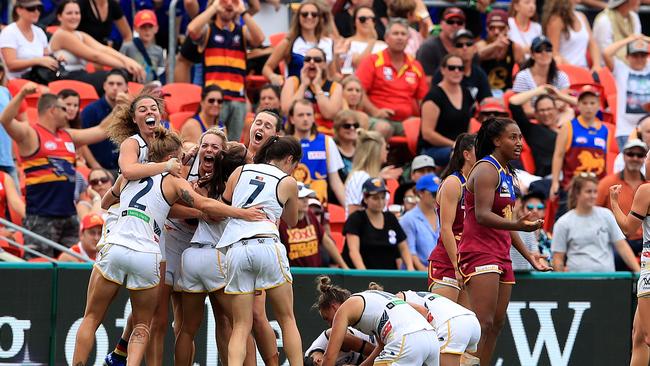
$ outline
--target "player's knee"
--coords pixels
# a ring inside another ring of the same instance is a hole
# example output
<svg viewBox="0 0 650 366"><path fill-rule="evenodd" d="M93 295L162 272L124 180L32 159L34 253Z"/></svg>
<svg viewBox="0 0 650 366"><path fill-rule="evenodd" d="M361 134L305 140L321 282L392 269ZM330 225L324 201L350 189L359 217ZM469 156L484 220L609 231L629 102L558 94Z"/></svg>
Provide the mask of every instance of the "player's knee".
<svg viewBox="0 0 650 366"><path fill-rule="evenodd" d="M148 324L143 323L139 323L134 326L131 336L129 340L130 343L146 343L150 336L150 328Z"/></svg>

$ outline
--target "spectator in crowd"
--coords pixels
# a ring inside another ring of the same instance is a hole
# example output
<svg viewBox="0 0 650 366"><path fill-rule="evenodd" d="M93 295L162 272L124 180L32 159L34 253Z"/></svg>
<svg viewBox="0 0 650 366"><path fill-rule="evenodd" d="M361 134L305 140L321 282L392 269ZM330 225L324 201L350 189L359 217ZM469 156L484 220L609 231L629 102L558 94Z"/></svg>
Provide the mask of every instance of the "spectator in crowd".
<svg viewBox="0 0 650 366"><path fill-rule="evenodd" d="M76 171L74 167L75 155L75 147L97 142L106 138L105 128L108 122L104 122L98 126L81 130L64 128L66 122L65 107L53 94L46 93L41 95L38 102L39 122L33 125L18 122L13 118L17 115L20 104L26 96L36 92L38 86L28 82L4 110L0 118L0 122L11 137L16 143L26 169L26 216L24 222L25 228L49 239L67 246L73 246L78 240L78 221L74 204L75 182ZM30 238L25 240L26 245L51 257L55 254L52 248Z"/></svg>
<svg viewBox="0 0 650 366"><path fill-rule="evenodd" d="M617 103L616 140L620 150L624 145L634 128L637 121L645 114L644 105L650 102L650 65L648 61L649 43L650 38L640 34L635 34L615 42L605 49L604 54L605 63L612 72L616 81L617 91ZM615 57L618 51L624 47L627 48L625 62Z"/></svg>
<svg viewBox="0 0 650 366"><path fill-rule="evenodd" d="M557 100L561 99L567 104L575 104L575 98L557 90L553 85L545 84L536 88L513 95L509 100L509 108L513 118L519 126L525 140L532 150L535 166L535 175L542 177L550 176L555 143L560 127L560 122L574 119L573 108L565 108L570 114L561 114L557 107ZM534 124L525 113L523 106L528 104L535 98L534 108L534 119L538 122Z"/></svg>
<svg viewBox="0 0 650 366"><path fill-rule="evenodd" d="M163 48L156 44L156 35L159 29L158 22L156 15L152 10L141 10L135 15L134 22L134 29L137 33L139 37L134 37L131 41L123 43L120 49L121 53L134 60L144 69L146 76L143 80L145 82L150 82L154 80L158 80L163 74L165 70L165 60L163 52Z"/></svg>
<svg viewBox="0 0 650 366"><path fill-rule="evenodd" d="M513 85L513 91L517 93L535 89L539 86L548 84L553 86L560 91L569 88L570 84L568 75L564 72L558 69L556 61L553 58L553 46L549 39L544 36L541 36L534 39L531 46L531 56L524 64L515 77ZM535 100L534 97L531 102L523 105L524 110L527 116L533 116L534 110L532 106Z"/></svg>
<svg viewBox="0 0 650 366"><path fill-rule="evenodd" d="M358 78L354 74L346 77L341 81L342 89L343 106L341 107L345 110L352 110L358 113L359 121L362 128L367 129L369 124L369 117L367 113L365 113L363 106L363 100L365 93Z"/></svg>
<svg viewBox="0 0 650 366"><path fill-rule="evenodd" d="M580 91L578 98L578 106L579 116L568 122L563 124L557 137L552 162L552 180L549 197L554 198L556 194L559 195L559 205L556 218L561 216L567 211L567 190L574 175L585 173L594 173L600 179L606 175L606 161L608 140L610 133L607 128L596 115L600 108L600 95L598 90L590 85L586 85ZM562 173L562 181L559 180Z"/></svg>
<svg viewBox="0 0 650 366"><path fill-rule="evenodd" d="M263 110L271 110L280 116L282 116L281 109L281 93L280 88L269 83L262 86L259 91L259 98L256 110L256 114ZM246 146L249 144L250 130L252 124L254 120L255 114L253 113L248 113L240 141Z"/></svg>
<svg viewBox="0 0 650 366"><path fill-rule="evenodd" d="M444 10L441 17L440 27L441 31L439 36L430 37L423 43L417 53L417 59L423 66L426 77L427 85L431 84L431 78L435 75L441 64L443 57L454 49L454 42L453 38L457 31L465 28L465 14L459 7L449 7Z"/></svg>
<svg viewBox="0 0 650 366"><path fill-rule="evenodd" d="M43 8L41 0L17 0L13 10L14 22L3 28L0 34L0 52L3 61L8 71L7 75L8 79L23 78L34 79L32 74L28 74L32 69L32 67L41 67L56 71L59 67L58 61L53 57L49 57L49 51L47 42L47 38L43 30L35 25L38 20Z"/></svg>
<svg viewBox="0 0 650 366"><path fill-rule="evenodd" d="M81 114L82 128L89 128L99 125L102 121L106 120L117 104L118 96L124 96L128 91L127 77L123 71L118 69L113 69L108 74L103 84L104 94L101 98L85 107ZM89 148L93 157L100 166L111 171L117 172L118 168L118 159L119 151L117 146L107 138L105 140L89 145ZM92 159L86 159L92 167L96 166Z"/></svg>
<svg viewBox="0 0 650 366"><path fill-rule="evenodd" d="M439 178L434 174L430 173L422 176L416 182L415 189L417 197L419 198L417 205L412 209L405 213L400 219L400 225L405 232L409 249L415 270L426 271L428 264L428 259L430 254L437 244L440 233L439 219L436 210L436 196L439 186Z"/></svg>
<svg viewBox="0 0 650 366"><path fill-rule="evenodd" d="M18 184L18 174L13 155L13 145L11 139L3 127L4 126L0 126L0 171L7 173L13 178L15 183ZM12 98L11 94L6 86L6 70L4 65L0 59L0 111L4 110Z"/></svg>
<svg viewBox="0 0 650 366"><path fill-rule="evenodd" d="M203 67L204 85L219 85L223 91L223 98L225 102L221 108L220 118L228 130L228 140L239 141L243 130L246 113L245 91L246 59L246 47L258 47L265 39L264 33L247 11L242 0L222 0L214 2L203 12L191 21L187 28L189 37L203 49ZM243 21L244 25L239 25L239 16Z"/></svg>
<svg viewBox="0 0 650 366"><path fill-rule="evenodd" d="M86 199L80 199L76 205L77 215L81 220L87 215L93 213L105 213L101 206L101 199L108 191L112 186L114 182L114 176L107 170L102 168L98 168L90 171L88 175L88 187L86 193Z"/></svg>
<svg viewBox="0 0 650 366"><path fill-rule="evenodd" d="M575 10L576 1L558 0L547 0L544 4L542 21L542 25L544 32L548 37L553 47L554 57L559 64L568 64L589 69L587 58L587 52L589 52L592 64L592 70L596 70L600 68L601 62L601 54L597 44L592 35L590 26L586 16L582 13Z"/></svg>
<svg viewBox="0 0 650 366"><path fill-rule="evenodd" d="M223 90L217 85L213 85L203 86L201 94L201 100L196 114L187 120L181 127L181 137L185 143L193 144L194 145L198 144L202 133L215 126L220 128L224 127L220 120L220 116L221 108L224 102Z"/></svg>
<svg viewBox="0 0 650 366"><path fill-rule="evenodd" d="M340 36L344 38L352 37L356 31L358 34L359 29L357 21L359 14L359 9L363 8L372 9L374 0L352 0L347 3L347 7L341 11L337 12L334 16L334 22ZM374 9L372 13L373 18L370 24L374 27L374 31L377 39L382 39L385 31L384 23L377 17L375 18Z"/></svg>
<svg viewBox="0 0 650 366"><path fill-rule="evenodd" d="M617 224L614 216L610 210L596 205L598 179L591 173L583 173L572 178L569 190L569 205L570 211L558 219L554 226L551 248L553 257L553 267L555 272L615 272L614 256L612 247L614 247L630 270L634 272L639 272L640 268L634 254L625 240L625 236Z"/></svg>
<svg viewBox="0 0 650 366"><path fill-rule="evenodd" d="M309 198L316 198L316 193L312 190L308 188L302 183L298 183L298 196L299 200L298 211L298 223L290 228L282 219L279 226L280 239L287 249L287 256L291 267L323 267L323 262L321 254L324 249L333 261L333 262L345 269L349 268L342 258L334 242L324 231L318 219L309 209Z"/></svg>
<svg viewBox="0 0 650 366"><path fill-rule="evenodd" d="M461 29L454 36L454 48L450 54L460 57L463 62L463 77L461 82L462 86L468 89L475 100L481 101L485 98L492 96L490 85L488 81L487 76L475 60L477 53L477 48L474 40L474 36L469 30ZM433 78L433 83L438 83L443 79L440 68Z"/></svg>
<svg viewBox="0 0 650 366"><path fill-rule="evenodd" d="M114 25L117 29L124 43L132 40L132 31L117 1L113 0L79 0L81 19L78 30L86 33L99 42L106 45L110 43L109 38Z"/></svg>
<svg viewBox="0 0 650 366"><path fill-rule="evenodd" d="M396 168L392 166L382 167L382 165L386 163L388 154L388 146L385 140L377 131L358 130L358 135L355 153L352 164L352 169L345 182L345 201L339 202L345 202L346 216L350 216L354 212L363 208L363 185L369 178L396 179L402 174L402 168Z"/></svg>
<svg viewBox="0 0 650 366"><path fill-rule="evenodd" d="M415 207L419 199L416 194L415 187L417 181L423 176L429 174L435 174L436 170L436 165L434 159L427 155L417 155L411 163L408 179L405 182L401 183L395 191L394 203L402 206L402 212L405 213L409 211Z"/></svg>
<svg viewBox="0 0 650 366"><path fill-rule="evenodd" d="M402 19L392 19L388 24L385 38L388 48L378 54L372 54L364 59L358 67L356 74L360 81L363 88L367 92L366 109L375 120L371 121L370 128L378 131L388 138L393 135L404 135L402 121L412 116L420 115L419 107L421 100L425 97L428 88L422 68L419 62L404 52L407 43L409 25Z"/></svg>
<svg viewBox="0 0 650 366"><path fill-rule="evenodd" d="M357 211L351 214L346 221L343 231L346 239L343 252L343 256L351 268L360 269L398 269L397 260L401 259L407 270L412 271L414 267L405 234L396 217L388 211L384 211L386 204L386 196L387 190L381 178L368 178L363 184L363 203L366 209Z"/></svg>
<svg viewBox="0 0 650 366"><path fill-rule="evenodd" d="M469 123L472 116L475 100L469 90L461 84L466 66L461 57L453 54L448 54L442 60L439 72L442 76L442 80L432 86L422 105L422 123L418 143L418 151L432 157L440 166L445 166L449 160L455 139L460 133L467 132L469 128Z"/></svg>
<svg viewBox="0 0 650 366"><path fill-rule="evenodd" d="M368 55L382 51L388 46L379 38L375 25L382 22L376 20L374 11L369 7L364 6L356 8L354 12L354 34L344 40L341 46L343 59L341 69L343 75L352 75L363 58L367 57Z"/></svg>
<svg viewBox="0 0 650 366"><path fill-rule="evenodd" d="M21 223L26 214L26 208L18 189L12 177L3 171L0 171L0 217L9 221L16 221L17 223ZM6 229L0 226L0 236L6 236L3 234L9 234ZM16 220L12 220L11 212L15 214L14 219Z"/></svg>
<svg viewBox="0 0 650 366"><path fill-rule="evenodd" d="M508 37L508 16L506 12L499 9L495 9L487 15L487 39L477 42L478 55L481 62L481 67L487 75L493 96L501 96L507 89L511 89L513 83L512 72L515 64L520 64L524 59L524 51L518 44L511 41Z"/></svg>
<svg viewBox="0 0 650 366"><path fill-rule="evenodd" d="M62 89L57 95L57 97L62 104L66 106L66 119L67 121L66 128L81 128L80 109L80 96L74 89ZM101 167L94 158L87 145L77 147L77 156L90 168L97 168Z"/></svg>
<svg viewBox="0 0 650 366"><path fill-rule="evenodd" d="M285 82L282 89L281 99L282 109L283 113L287 113L294 101L300 99L305 99L311 101L315 114L315 121L319 131L332 135L332 120L336 114L342 107L342 89L339 83L333 80L328 73L325 52L318 48L312 48L305 53L304 62L300 76L290 76Z"/></svg>
<svg viewBox="0 0 650 366"><path fill-rule="evenodd" d="M634 139L627 142L623 149L624 169L619 172L609 174L600 181L598 185L598 193L596 205L612 210L609 188L614 185L620 185L621 187L618 200L621 210L627 215L631 209L634 196L639 186L646 182L646 178L641 172L648 150L647 146L642 140ZM640 227L635 233L630 233L627 237L627 242L636 256L640 255L643 248L643 235L642 228ZM616 267L618 271L624 268L620 257L616 256Z"/></svg>
<svg viewBox="0 0 650 366"><path fill-rule="evenodd" d="M345 202L344 186L338 174L339 170L344 167L340 154L333 139L329 136L318 132L315 124L313 104L309 101L302 98L294 101L288 112L288 121L286 127L287 134L292 135L300 141L303 150L302 159L293 172L293 176L297 181L307 184L314 190L321 201L326 202L328 188L331 188L339 202Z"/></svg>
<svg viewBox="0 0 650 366"><path fill-rule="evenodd" d="M526 55L530 54L532 42L535 38L542 35L542 27L537 21L537 9L535 0L512 0L509 7L508 30L508 36L510 40L522 47Z"/></svg>
<svg viewBox="0 0 650 366"><path fill-rule="evenodd" d="M637 12L641 0L609 0L606 8L597 15L593 23L593 36L600 50L604 52L606 48L615 42L622 40L635 34L640 34L642 30L639 16ZM625 48L620 48L615 54L619 60L625 61L627 52Z"/></svg>
<svg viewBox="0 0 650 366"><path fill-rule="evenodd" d="M79 242L71 247L69 249L91 261L95 261L97 252L96 247L99 240L102 234L102 229L104 222L100 214L94 213L85 216L81 221L80 227ZM66 262L82 262L81 260L67 253L61 253L57 261Z"/></svg>
<svg viewBox="0 0 650 366"><path fill-rule="evenodd" d="M533 221L537 220L544 219L545 215L545 196L541 192L532 191L517 200L514 211L517 219L527 216L527 220ZM550 240L548 235L542 227L532 232L518 231L517 233L528 250L532 253L541 253L545 255L548 260L550 260ZM510 247L510 255L512 262L513 270L518 271L525 271L529 272L535 270L530 264L515 248Z"/></svg>
<svg viewBox="0 0 650 366"><path fill-rule="evenodd" d="M336 142L338 150L341 156L344 166L338 173L344 183L352 170L353 160L356 150L356 143L358 135L357 131L361 126L358 112L351 110L344 110L337 113L337 114L334 120L334 141Z"/></svg>
<svg viewBox="0 0 650 366"><path fill-rule="evenodd" d="M421 46L425 38L429 33L429 27L427 23L431 21L428 12L425 7L426 17L416 16L416 10L419 3L415 0L393 0L387 3L388 7L387 15L391 18L399 18L406 19L411 26L409 28L409 37L407 45L404 51L406 54L415 58L418 50Z"/></svg>
<svg viewBox="0 0 650 366"><path fill-rule="evenodd" d="M642 117L639 120L636 128L632 135L630 135L630 140L634 139L638 139L645 143L648 146L650 146L650 114L647 114ZM614 162L613 172L621 172L624 168L624 160L622 152L617 155ZM646 168L644 164L641 168L641 173L645 175L646 173Z"/></svg>
<svg viewBox="0 0 650 366"><path fill-rule="evenodd" d="M274 49L263 68L263 75L268 78L273 85L281 86L284 82L284 77L274 72L282 60L286 61L289 76L300 76L306 53L309 49L316 47L324 51L329 70L333 75L336 71L333 56L334 42L329 36L330 14L318 0L305 0L300 3L296 15L292 19L287 37L280 42Z"/></svg>

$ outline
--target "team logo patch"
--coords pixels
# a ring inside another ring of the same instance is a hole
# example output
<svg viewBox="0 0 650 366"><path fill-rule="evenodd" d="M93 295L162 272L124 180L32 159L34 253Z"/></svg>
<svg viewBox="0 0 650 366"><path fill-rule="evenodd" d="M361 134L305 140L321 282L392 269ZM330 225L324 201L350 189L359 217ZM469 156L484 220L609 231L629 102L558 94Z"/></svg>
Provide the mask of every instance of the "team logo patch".
<svg viewBox="0 0 650 366"><path fill-rule="evenodd" d="M393 70L389 67L384 67L383 70L384 79L388 81L392 81L393 79Z"/></svg>
<svg viewBox="0 0 650 366"><path fill-rule="evenodd" d="M595 138L594 139L594 144L599 147L604 148L606 147L606 140L602 138L598 137L597 137Z"/></svg>
<svg viewBox="0 0 650 366"><path fill-rule="evenodd" d="M587 137L583 136L578 136L575 141L579 144L587 144L588 140Z"/></svg>
<svg viewBox="0 0 650 366"><path fill-rule="evenodd" d="M65 146L68 151L72 153L76 152L75 151L75 146L73 142L65 142Z"/></svg>
<svg viewBox="0 0 650 366"><path fill-rule="evenodd" d="M55 150L57 147L56 143L51 141L47 141L49 142L45 142L44 147L48 150Z"/></svg>
<svg viewBox="0 0 650 366"><path fill-rule="evenodd" d="M214 36L214 38L215 42L219 43L223 43L225 40L223 36L218 34Z"/></svg>

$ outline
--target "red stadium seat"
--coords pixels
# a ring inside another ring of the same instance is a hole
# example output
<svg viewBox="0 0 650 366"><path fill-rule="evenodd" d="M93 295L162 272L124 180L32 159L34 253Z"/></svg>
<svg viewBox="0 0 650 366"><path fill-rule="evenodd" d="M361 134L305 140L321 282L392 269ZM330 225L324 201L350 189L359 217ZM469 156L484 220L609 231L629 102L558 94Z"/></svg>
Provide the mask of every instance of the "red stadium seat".
<svg viewBox="0 0 650 366"><path fill-rule="evenodd" d="M28 122L32 124L37 123L39 120L38 116L38 112L37 108L33 108L29 107L26 111L27 117Z"/></svg>
<svg viewBox="0 0 650 366"><path fill-rule="evenodd" d="M604 92L607 97L614 95L615 97L617 94L617 90L616 81L614 77L609 68L603 67L598 71L598 75L600 80L600 84L604 88Z"/></svg>
<svg viewBox="0 0 650 366"><path fill-rule="evenodd" d="M195 114L194 112L178 112L171 114L169 119L171 125L176 131L180 132L182 127L185 122Z"/></svg>
<svg viewBox="0 0 650 366"><path fill-rule="evenodd" d="M615 125L611 123L603 122L603 123L608 129L608 137L609 135L608 142L607 151L609 152L618 154L619 152L618 146L616 142L615 135L616 126Z"/></svg>
<svg viewBox="0 0 650 366"><path fill-rule="evenodd" d="M346 220L345 215L345 209L341 206L329 203L328 203L327 207L329 214L329 220L330 228L332 232L337 232L341 233Z"/></svg>
<svg viewBox="0 0 650 366"><path fill-rule="evenodd" d="M532 174L534 174L536 168L532 150L525 140L523 140L523 146L520 158L521 162L523 166L526 171Z"/></svg>
<svg viewBox="0 0 650 366"><path fill-rule="evenodd" d="M5 241L0 239L0 247L6 251L7 252L15 256L23 258L24 254L24 249L16 247L17 246L12 245ZM14 235L14 241L20 244L24 244L24 238L22 233L20 232L15 232Z"/></svg>
<svg viewBox="0 0 650 366"><path fill-rule="evenodd" d="M94 87L90 84L84 82L73 80L58 80L50 83L49 84L50 93L56 94L65 89L71 89L76 91L80 96L80 108L82 109L89 104L99 99L99 97Z"/></svg>
<svg viewBox="0 0 650 366"><path fill-rule="evenodd" d="M277 47L280 42L284 39L285 39L287 35L286 32L278 32L280 33L271 34L269 37L269 41L271 45L271 47Z"/></svg>
<svg viewBox="0 0 650 366"><path fill-rule="evenodd" d="M29 259L28 262L35 263L49 263L50 261L48 259L44 258L37 257L35 258Z"/></svg>
<svg viewBox="0 0 650 366"><path fill-rule="evenodd" d="M139 94L142 90L144 87L144 85L136 82L128 82L128 90L129 94L134 96Z"/></svg>
<svg viewBox="0 0 650 366"><path fill-rule="evenodd" d="M481 123L475 118L471 118L469 128L469 132L472 133L477 133L481 126Z"/></svg>
<svg viewBox="0 0 650 366"><path fill-rule="evenodd" d="M591 71L585 68L567 64L558 65L558 68L563 71L567 74L569 78L570 84L593 84L594 82Z"/></svg>
<svg viewBox="0 0 650 366"><path fill-rule="evenodd" d="M188 111L195 112L198 108L201 98L201 88L200 86L188 83L172 83L162 86L162 92L169 95L164 97L165 101L166 107L170 114L183 111Z"/></svg>
<svg viewBox="0 0 650 366"><path fill-rule="evenodd" d="M399 182L395 179L389 179L385 180L386 187L390 193L390 197L389 204L393 204L394 199L396 190L399 186Z"/></svg>
<svg viewBox="0 0 650 366"><path fill-rule="evenodd" d="M607 174L611 174L615 173L614 170L614 166L615 160L618 155L618 153L609 152L607 153L606 162L606 170Z"/></svg>
<svg viewBox="0 0 650 366"><path fill-rule="evenodd" d="M31 82L30 80L22 79L18 78L16 79L12 79L7 82L7 87L10 92L12 96L16 96L21 89L26 83ZM26 103L28 107L35 108L37 107L38 100L43 90L39 90L37 93L29 95L25 98Z"/></svg>
<svg viewBox="0 0 650 366"><path fill-rule="evenodd" d="M337 232L331 231L331 236L334 241L339 253L341 253L343 249L343 247L345 243L345 238L341 232Z"/></svg>
<svg viewBox="0 0 650 366"><path fill-rule="evenodd" d="M410 152L412 156L417 156L417 143L419 138L421 125L421 119L418 117L412 117L403 121L403 126L405 134L407 141L407 145Z"/></svg>
<svg viewBox="0 0 650 366"><path fill-rule="evenodd" d="M46 27L46 32L50 33L51 34L55 33L59 28L59 26L57 25L51 25Z"/></svg>

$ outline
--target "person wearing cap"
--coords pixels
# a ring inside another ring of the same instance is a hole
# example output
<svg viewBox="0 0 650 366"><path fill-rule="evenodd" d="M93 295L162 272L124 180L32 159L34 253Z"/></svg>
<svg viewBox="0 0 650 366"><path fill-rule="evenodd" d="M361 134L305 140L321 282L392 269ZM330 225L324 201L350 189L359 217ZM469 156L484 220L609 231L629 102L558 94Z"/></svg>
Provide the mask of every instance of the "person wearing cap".
<svg viewBox="0 0 650 366"><path fill-rule="evenodd" d="M634 129L637 121L645 114L644 105L650 101L650 64L648 60L650 49L650 38L642 34L635 34L615 42L607 47L604 52L605 63L612 72L616 81L617 91L616 140L620 150ZM627 50L625 62L616 57L618 51L625 47Z"/></svg>
<svg viewBox="0 0 650 366"><path fill-rule="evenodd" d="M596 205L612 209L609 192L610 187L617 185L621 186L618 198L619 207L626 215L630 212L635 193L638 189L646 180L645 176L641 171L648 151L648 147L642 140L634 139L627 142L624 146L623 151L624 169L619 172L612 172L602 179L598 185L598 195L596 201ZM635 255L639 256L643 248L642 230L640 227L636 232L627 234L627 241ZM625 266L617 255L616 260L617 270L624 270Z"/></svg>
<svg viewBox="0 0 650 366"><path fill-rule="evenodd" d="M609 0L606 8L601 11L596 17L593 22L593 36L600 49L604 53L605 49L613 43L626 38L632 35L642 33L641 23L638 12L641 0ZM622 61L626 61L626 48L621 48L616 53L616 57Z"/></svg>
<svg viewBox="0 0 650 366"><path fill-rule="evenodd" d="M552 200L559 194L559 205L556 218L567 212L567 191L574 176L584 173L593 174L598 178L602 178L607 174L606 167L606 160L608 149L609 139L613 135L596 115L600 108L600 96L601 90L595 85L585 85L579 90L578 101L579 116L570 121L563 124L556 140L552 163L552 181L549 195Z"/></svg>
<svg viewBox="0 0 650 366"><path fill-rule="evenodd" d="M452 151L452 147L457 136L468 131L471 118L474 113L475 100L469 89L462 85L464 71L466 66L461 57L453 54L448 54L443 58L439 72L443 79L432 86L422 105L421 132L418 138L417 148L419 153L429 155L439 166L446 166ZM489 93L489 87L486 80L486 86Z"/></svg>
<svg viewBox="0 0 650 366"><path fill-rule="evenodd" d="M289 227L284 220L280 220L279 231L281 242L285 245L290 266L293 267L323 267L323 260L321 256L321 250L325 250L333 262L342 268L347 269L347 265L341 256L333 240L325 233L323 228L315 214L310 211L309 206L310 199L316 198L316 192L310 189L303 183L298 183L298 196L299 200L298 211L298 221L296 225Z"/></svg>
<svg viewBox="0 0 650 366"><path fill-rule="evenodd" d="M502 98L490 97L482 100L479 104L477 111L477 120L481 123L489 118L509 118L510 115L504 104Z"/></svg>
<svg viewBox="0 0 650 366"><path fill-rule="evenodd" d="M415 190L419 201L415 208L405 213L400 219L400 224L406 234L409 249L415 270L426 271L428 266L428 258L438 242L440 231L439 219L436 210L436 196L439 186L440 180L436 174L425 174L416 181Z"/></svg>
<svg viewBox="0 0 650 366"><path fill-rule="evenodd" d="M90 260L94 261L97 253L96 246L102 234L102 229L104 222L100 214L92 213L85 216L81 222L80 229L79 242L71 247L70 250L83 256ZM71 255L64 252L58 257L58 261L65 262L81 262L81 260Z"/></svg>
<svg viewBox="0 0 650 366"><path fill-rule="evenodd" d="M463 62L464 69L462 71L463 79L462 77L461 85L469 90L473 98L479 102L488 97L492 96L491 88L486 75L479 65L477 58L477 48L475 42L475 36L470 30L462 29L456 32L453 38L454 46L450 53L461 58ZM442 79L442 74L440 69L433 77L433 83L439 83Z"/></svg>
<svg viewBox="0 0 650 366"><path fill-rule="evenodd" d="M412 161L409 174L409 179L399 185L394 194L394 203L398 205L402 205L402 213L406 213L412 209L417 205L418 199L415 190L416 182L423 176L429 174L435 174L436 170L436 166L433 158L427 155L418 155Z"/></svg>
<svg viewBox="0 0 650 366"><path fill-rule="evenodd" d="M345 245L343 251L343 257L351 268L360 269L398 269L397 260L401 259L407 270L412 271L414 268L405 233L394 214L388 211L384 211L386 204L386 198L387 188L381 178L368 178L363 185L363 203L366 208L352 213L346 221L343 230L345 238Z"/></svg>
<svg viewBox="0 0 650 366"><path fill-rule="evenodd" d="M507 89L511 89L513 81L512 71L515 64L519 64L524 60L525 54L521 46L511 41L508 37L508 14L503 10L499 9L495 9L488 14L486 23L487 29L487 38L477 42L478 56L481 62L481 66L487 75L493 95L502 95Z"/></svg>
<svg viewBox="0 0 650 366"><path fill-rule="evenodd" d="M441 30L439 35L427 39L421 46L416 55L417 60L422 64L426 77L427 84L431 84L431 79L438 69L444 56L448 54L454 47L453 36L460 29L464 29L466 24L466 18L463 10L457 7L449 7L444 10L441 17L440 28Z"/></svg>
<svg viewBox="0 0 650 366"><path fill-rule="evenodd" d="M639 139L640 140L650 147L650 114L644 114L638 121L635 129L631 135L629 136L629 140ZM617 156L614 161L613 172L619 172L623 170L625 165L622 151ZM646 173L646 166L647 165L650 165L650 161L646 161L647 164L641 167L641 173L645 175Z"/></svg>
<svg viewBox="0 0 650 366"><path fill-rule="evenodd" d="M162 47L156 44L156 35L159 29L157 18L155 13L150 10L140 10L135 14L134 23L134 29L137 33L139 37L134 37L132 41L123 43L120 49L120 52L135 60L145 69L146 75L145 81L148 82L159 79L159 77L165 70L165 61Z"/></svg>
<svg viewBox="0 0 650 366"><path fill-rule="evenodd" d="M362 60L356 71L356 75L359 79L368 98L364 98L365 108L373 118L371 119L370 128L378 131L388 138L394 135L404 135L404 129L401 123L407 118L420 115L420 103L428 91L428 87L422 65L415 59L404 52L409 38L409 26L404 19L391 19L386 28L385 41L388 47L379 53L372 54Z"/></svg>
<svg viewBox="0 0 650 366"><path fill-rule="evenodd" d="M81 19L78 30L85 32L97 41L103 44L107 45L111 43L111 36L113 25L117 29L123 42L127 42L131 40L133 35L128 22L118 2L110 0L79 0Z"/></svg>
<svg viewBox="0 0 650 366"><path fill-rule="evenodd" d="M553 45L554 54L553 55L559 64L568 64L589 69L587 58L588 52L592 61L591 71L597 71L601 66L601 53L595 40L592 34L589 22L585 15L575 9L577 1L559 0L546 0L544 3L542 26L546 35Z"/></svg>

